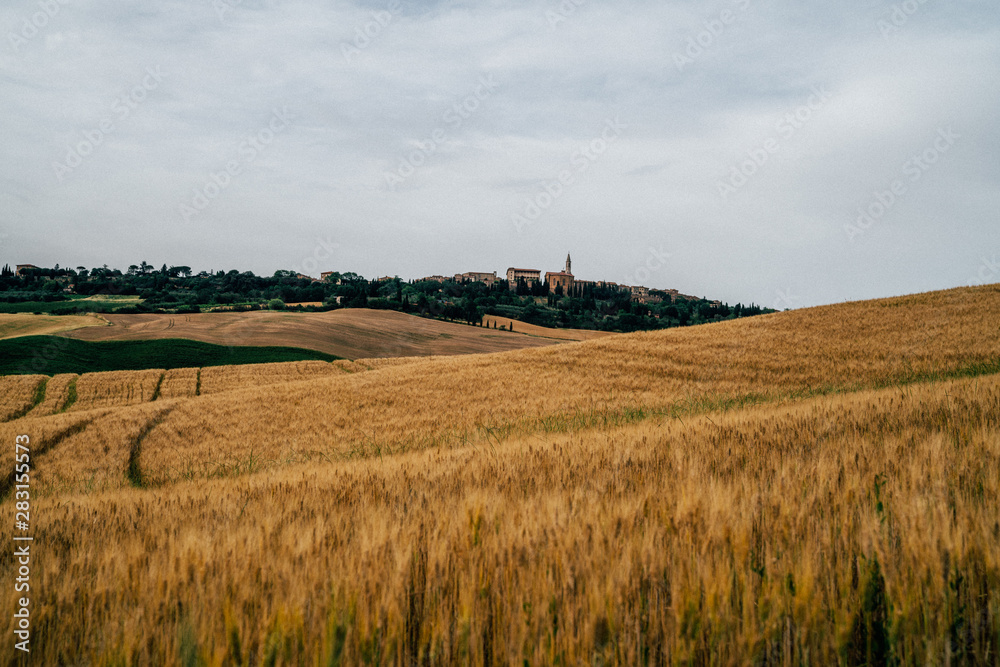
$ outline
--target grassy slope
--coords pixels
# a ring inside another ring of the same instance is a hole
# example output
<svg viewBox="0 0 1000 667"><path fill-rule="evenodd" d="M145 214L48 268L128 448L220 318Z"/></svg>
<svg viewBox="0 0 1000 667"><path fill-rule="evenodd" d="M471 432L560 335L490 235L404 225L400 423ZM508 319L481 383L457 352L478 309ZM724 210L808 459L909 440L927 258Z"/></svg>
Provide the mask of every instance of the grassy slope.
<svg viewBox="0 0 1000 667"><path fill-rule="evenodd" d="M552 338L561 340L574 341L592 340L609 336L614 334L610 332L574 329L556 329L530 324L505 317L490 315L484 315L482 319L483 325L490 328L503 326L510 330L513 325L513 332L546 338Z"/></svg>
<svg viewBox="0 0 1000 667"><path fill-rule="evenodd" d="M435 661L485 663L633 664L656 658L669 662L877 662L882 653L866 638L882 632L899 662L990 661L1000 646L1000 422L1000 289L994 286L799 311L704 327L615 337L593 342L487 356L418 360L396 367L122 408L85 411L0 425L0 440L28 430L38 444L33 509L45 518L38 533L50 546L39 564L40 620L61 630L37 651L53 660L62 652L83 662L177 662L185 649L216 660L259 661L271 651L287 662L340 658L349 664L431 656ZM113 629L98 641L73 615L78 580L104 584L91 624Z"/></svg>
<svg viewBox="0 0 1000 667"><path fill-rule="evenodd" d="M268 387L264 396L257 387L181 402L151 437L174 451L190 451L197 458L232 449L233 439L258 451L278 453L293 432L298 446L342 453L376 439L387 452L445 443L480 441L495 433L547 424L581 425L605 419L617 420L710 405L735 405L824 392L893 385L931 377L957 377L1000 371L1000 332L995 324L1000 307L1000 287L994 286L790 312L692 328L609 337L600 340L492 355L420 359L398 366L344 377L334 376ZM198 443L189 442L185 433L200 432Z"/></svg>
<svg viewBox="0 0 1000 667"><path fill-rule="evenodd" d="M48 313L57 310L75 308L87 311L102 310L109 310L129 305L133 305L142 301L137 297L110 297L98 295L84 298L77 297L61 301L46 302L42 301L37 301L6 303L0 303L0 313L13 314Z"/></svg>
<svg viewBox="0 0 1000 667"><path fill-rule="evenodd" d="M1000 334L994 313L1000 312L1000 288L977 291L954 291L887 301L818 308L691 328L611 337L594 341L493 355L419 360L398 368L268 388L266 402L254 388L179 405L151 438L165 450L188 451L199 460L215 451L253 447L266 456L279 455L292 433L299 447L343 454L373 441L386 452L441 444L484 443L495 433L555 423L576 424L681 409L685 406L737 404L824 392L892 385L930 377L950 377L1000 371ZM183 433L200 432L199 448L189 447ZM235 437L243 445L228 445Z"/></svg>
<svg viewBox="0 0 1000 667"><path fill-rule="evenodd" d="M51 336L25 336L0 341L0 375L13 374L37 374L80 373L125 370L164 369L309 360L331 361L338 358L318 351L283 347L229 347L182 339L167 339L151 341L127 341L89 342Z"/></svg>

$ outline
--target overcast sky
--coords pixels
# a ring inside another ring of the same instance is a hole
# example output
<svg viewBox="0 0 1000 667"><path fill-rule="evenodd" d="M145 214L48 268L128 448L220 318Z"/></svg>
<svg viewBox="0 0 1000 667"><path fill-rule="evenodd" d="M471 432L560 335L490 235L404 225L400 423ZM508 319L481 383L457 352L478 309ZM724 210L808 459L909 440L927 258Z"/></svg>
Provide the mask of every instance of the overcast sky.
<svg viewBox="0 0 1000 667"><path fill-rule="evenodd" d="M1000 13L995 2L930 0L833 2L568 0L547 2L194 0L133 4L95 0L9 0L0 7L0 133L0 261L48 266L174 264L203 269L354 271L367 277L504 270L511 266L557 271L571 251L575 276L681 290L702 297L788 308L1000 281Z"/></svg>

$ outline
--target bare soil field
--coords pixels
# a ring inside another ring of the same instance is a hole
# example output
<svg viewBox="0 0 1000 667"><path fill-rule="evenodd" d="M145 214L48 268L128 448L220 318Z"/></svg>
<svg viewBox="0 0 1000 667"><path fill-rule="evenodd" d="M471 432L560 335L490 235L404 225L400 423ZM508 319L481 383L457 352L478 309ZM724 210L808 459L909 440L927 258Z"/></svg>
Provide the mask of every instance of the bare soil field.
<svg viewBox="0 0 1000 667"><path fill-rule="evenodd" d="M292 313L276 311L257 311L242 313L209 313L182 315L141 314L133 315L105 315L111 327L92 327L68 332L63 335L87 341L185 338L229 346L289 346L316 350L350 359L381 357L402 357L452 355L499 352L557 344L563 341L583 340L596 332L580 332L533 327L527 336L530 325L515 324L515 332L511 332L427 319L397 312L360 309L344 309L322 313Z"/></svg>

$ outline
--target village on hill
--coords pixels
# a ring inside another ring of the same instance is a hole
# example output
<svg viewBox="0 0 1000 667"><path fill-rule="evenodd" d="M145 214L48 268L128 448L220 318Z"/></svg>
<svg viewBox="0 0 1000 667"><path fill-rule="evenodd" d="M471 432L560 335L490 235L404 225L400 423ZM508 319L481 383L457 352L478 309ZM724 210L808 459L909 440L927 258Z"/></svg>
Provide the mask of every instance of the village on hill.
<svg viewBox="0 0 1000 667"><path fill-rule="evenodd" d="M451 275L432 275L413 280L385 276L369 280L353 272L324 271L318 278L296 271L278 270L271 276L258 276L249 271L193 271L189 266L154 266L146 262L130 265L126 271L105 267L43 267L19 263L13 271L6 265L0 273L0 312L44 312L58 315L85 312L136 314L152 312L186 314L202 312L276 310L326 311L341 308L393 310L421 316L480 325L487 316L506 318L540 326L622 332L677 327L756 315L772 311L753 304L731 306L722 302L684 294L676 289L658 289L603 280L580 280L573 274L571 257L568 253L562 270L556 271L510 267L502 277L496 272L472 271Z"/></svg>
<svg viewBox="0 0 1000 667"><path fill-rule="evenodd" d="M419 278L414 282L460 283L481 283L489 287L505 284L509 290L522 294L551 295L583 298L595 289L607 290L627 293L633 301L643 304L658 304L668 299L672 304L679 300L690 301L700 301L699 297L683 294L676 289L659 289L643 286L622 284L611 281L594 281L578 279L572 274L572 258L568 253L563 271L546 271L543 279L541 269L508 268L504 277L499 277L496 271L490 272L472 271L450 275L432 275ZM339 280L337 272L332 271L321 272L320 280ZM383 276L375 280L379 282L389 282L397 277ZM724 305L718 300L710 300L710 304L716 308Z"/></svg>

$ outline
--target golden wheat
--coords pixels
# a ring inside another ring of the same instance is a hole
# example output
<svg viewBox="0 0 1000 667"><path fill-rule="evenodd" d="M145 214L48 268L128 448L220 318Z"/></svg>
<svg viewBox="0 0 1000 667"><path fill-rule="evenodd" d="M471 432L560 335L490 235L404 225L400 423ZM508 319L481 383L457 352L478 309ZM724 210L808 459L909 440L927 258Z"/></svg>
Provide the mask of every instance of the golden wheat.
<svg viewBox="0 0 1000 667"><path fill-rule="evenodd" d="M153 399L157 388L165 372L162 368L139 371L112 371L81 374L76 383L77 400L69 409L76 411L107 407L119 407L147 402Z"/></svg>
<svg viewBox="0 0 1000 667"><path fill-rule="evenodd" d="M27 416L32 418L48 416L64 410L70 407L71 392L75 390L75 384L79 376L71 373L53 375L47 382L44 389L44 398Z"/></svg>
<svg viewBox="0 0 1000 667"><path fill-rule="evenodd" d="M206 367L201 370L200 390L202 395L219 393L241 388L253 387L331 375L340 375L340 372L329 363L320 361L300 361L296 362L254 364L231 366Z"/></svg>
<svg viewBox="0 0 1000 667"><path fill-rule="evenodd" d="M388 367L393 367L407 365L425 359L424 357L388 357L386 358L364 358L355 360L354 363L368 370L375 370Z"/></svg>
<svg viewBox="0 0 1000 667"><path fill-rule="evenodd" d="M49 381L46 376L34 375L14 375L12 376L0 376L0 421L8 421L22 416L35 405L36 393L41 383Z"/></svg>
<svg viewBox="0 0 1000 667"><path fill-rule="evenodd" d="M160 384L158 398L166 399L175 398L189 398L198 395L200 390L200 368L180 368L166 371Z"/></svg>
<svg viewBox="0 0 1000 667"><path fill-rule="evenodd" d="M921 299L903 309L879 302L788 313L695 328L608 338L585 343L477 357L437 357L365 373L240 390L181 404L150 437L151 451L185 460L191 466L208 469L255 454L267 461L396 453L416 447L482 442L498 433L564 420L569 424L680 409L702 403L765 400L786 396L904 382L922 377L960 373L997 361L1000 332L987 308L1000 312L1000 289L970 291L963 300L948 292ZM967 309L968 300L985 301L981 309ZM962 327L945 325L952 316ZM887 319L898 332L889 336Z"/></svg>
<svg viewBox="0 0 1000 667"><path fill-rule="evenodd" d="M36 448L31 500L39 560L33 566L34 658L43 663L130 664L678 664L995 663L1000 649L1000 465L1000 289L996 286L802 311L690 329L612 337L575 345L478 357L421 359L358 373L304 377L288 368L260 373L289 380L255 387L252 370L233 370L228 391L209 396L167 397L162 373L156 401L21 419L0 425L0 440L28 431ZM0 578L14 576L10 559L0 561ZM14 658L8 643L0 658Z"/></svg>
<svg viewBox="0 0 1000 667"><path fill-rule="evenodd" d="M165 486L39 499L35 505L47 550L39 565L37 628L53 632L36 650L39 661L55 661L60 654L79 662L175 663L189 649L211 664L260 662L270 654L287 663L320 661L336 648L343 663L405 664L420 657L432 663L513 664L581 664L599 656L612 664L764 661L836 663L866 616L866 591L885 586L887 629L898 629L894 649L904 663L947 654L987 662L997 647L1000 553L1000 377L993 377L801 400L743 410L650 421L624 427L515 438L491 448L440 449L318 466L298 464L262 474ZM75 460L101 456L70 437L58 446ZM128 453L118 450L103 462L124 480ZM172 477L172 471L149 468L143 451L144 475ZM152 406L143 406L144 419L156 419Z"/></svg>
<svg viewBox="0 0 1000 667"><path fill-rule="evenodd" d="M333 367L345 373L355 373L372 369L369 365L361 360L358 360L357 362L345 359L332 362Z"/></svg>

